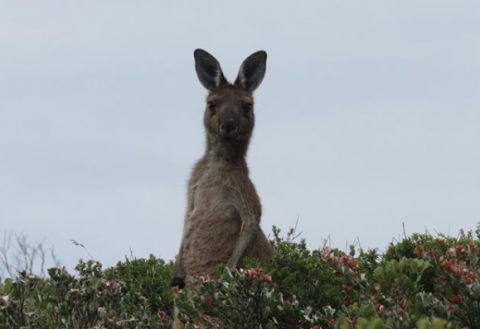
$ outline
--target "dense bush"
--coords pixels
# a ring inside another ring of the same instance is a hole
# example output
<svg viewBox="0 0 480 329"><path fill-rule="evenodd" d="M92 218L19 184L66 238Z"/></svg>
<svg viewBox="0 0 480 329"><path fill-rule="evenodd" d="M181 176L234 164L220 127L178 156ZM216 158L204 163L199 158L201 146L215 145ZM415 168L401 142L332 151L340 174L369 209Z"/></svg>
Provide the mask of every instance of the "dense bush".
<svg viewBox="0 0 480 329"><path fill-rule="evenodd" d="M169 314L164 315L158 311L162 309L171 311L173 307L173 299L169 281L171 265L153 257L119 263L116 267L103 271L100 263L91 261L87 262L80 261L76 268L78 275L74 277L61 268L52 268L48 270L49 277L44 279L21 272L15 280L8 279L0 286L0 328L134 328L138 327L149 328L169 328Z"/></svg>
<svg viewBox="0 0 480 329"><path fill-rule="evenodd" d="M72 275L62 268L50 268L47 279L24 273L0 283L0 328L170 328L173 317L173 306L175 302L181 320L190 328L287 328L388 329L417 328L421 329L480 328L480 229L473 233L462 233L456 238L439 235L415 234L389 246L384 255L380 255L374 250L367 251L351 249L346 253L336 249L307 250L304 240L296 241L292 231L283 239L278 230L274 229L273 244L277 252L272 262L262 269L254 259L246 260L244 269L233 271L219 268L218 278L201 277L187 289L170 288L171 264L155 258L126 260L104 271L98 262L80 262L76 268L77 273Z"/></svg>

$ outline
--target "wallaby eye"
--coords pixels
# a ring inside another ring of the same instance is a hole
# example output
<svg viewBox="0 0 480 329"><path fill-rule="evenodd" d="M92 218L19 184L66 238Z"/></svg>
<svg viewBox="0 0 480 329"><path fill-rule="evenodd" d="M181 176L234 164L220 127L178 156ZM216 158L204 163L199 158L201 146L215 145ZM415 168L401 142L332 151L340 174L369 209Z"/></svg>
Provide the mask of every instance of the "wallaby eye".
<svg viewBox="0 0 480 329"><path fill-rule="evenodd" d="M213 102L208 102L207 105L208 110L213 114L215 113L216 109L216 104Z"/></svg>
<svg viewBox="0 0 480 329"><path fill-rule="evenodd" d="M247 114L252 111L253 105L254 104L248 103L244 103L242 106L244 114Z"/></svg>

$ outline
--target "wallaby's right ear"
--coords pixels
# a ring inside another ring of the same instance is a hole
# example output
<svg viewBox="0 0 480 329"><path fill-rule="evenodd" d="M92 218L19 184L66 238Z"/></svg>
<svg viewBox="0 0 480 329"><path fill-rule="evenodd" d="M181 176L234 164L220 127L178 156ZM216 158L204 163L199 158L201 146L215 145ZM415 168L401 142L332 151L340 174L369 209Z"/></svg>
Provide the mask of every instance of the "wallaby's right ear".
<svg viewBox="0 0 480 329"><path fill-rule="evenodd" d="M264 51L257 51L245 59L241 65L239 71L238 76L235 82L236 85L239 85L251 93L259 86L263 79L265 75L266 69L266 65L267 53Z"/></svg>
<svg viewBox="0 0 480 329"><path fill-rule="evenodd" d="M222 72L219 62L212 55L205 51L201 49L196 49L194 52L195 64L195 68L199 79L202 84L206 89L211 90L227 82Z"/></svg>

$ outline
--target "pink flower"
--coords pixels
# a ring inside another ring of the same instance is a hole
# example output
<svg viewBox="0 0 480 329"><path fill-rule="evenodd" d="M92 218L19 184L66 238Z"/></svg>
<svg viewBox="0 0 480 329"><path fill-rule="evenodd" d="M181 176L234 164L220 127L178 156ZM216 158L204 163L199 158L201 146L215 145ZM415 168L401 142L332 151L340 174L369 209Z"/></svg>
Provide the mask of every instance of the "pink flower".
<svg viewBox="0 0 480 329"><path fill-rule="evenodd" d="M383 305L377 303L375 304L374 305L374 310L377 315L380 316L383 314L383 307L384 309Z"/></svg>
<svg viewBox="0 0 480 329"><path fill-rule="evenodd" d="M0 296L0 306L6 306L8 301L8 296Z"/></svg>
<svg viewBox="0 0 480 329"><path fill-rule="evenodd" d="M112 281L108 281L106 282L106 286L109 290L110 289L114 290L120 287L120 285L117 281L111 280Z"/></svg>
<svg viewBox="0 0 480 329"><path fill-rule="evenodd" d="M423 249L422 247L417 245L414 250L413 252L415 256L419 256L423 254Z"/></svg>
<svg viewBox="0 0 480 329"><path fill-rule="evenodd" d="M266 274L265 274L263 278L263 282L267 284L267 285L271 285L273 281L272 282L272 277L270 275Z"/></svg>
<svg viewBox="0 0 480 329"><path fill-rule="evenodd" d="M455 249L455 253L458 255L463 255L464 253L464 248L461 246L456 246Z"/></svg>
<svg viewBox="0 0 480 329"><path fill-rule="evenodd" d="M255 268L251 268L245 271L245 277L250 280L253 280L257 278L259 273L258 274L258 270Z"/></svg>
<svg viewBox="0 0 480 329"><path fill-rule="evenodd" d="M262 281L267 284L271 284L272 283L272 279L270 275L266 274L264 269L262 268L249 268L251 269L247 269L244 273L245 277L249 280L257 280Z"/></svg>
<svg viewBox="0 0 480 329"><path fill-rule="evenodd" d="M469 272L465 273L464 280L465 284L470 285L474 282L475 278L475 273L471 271L467 271Z"/></svg>
<svg viewBox="0 0 480 329"><path fill-rule="evenodd" d="M467 247L470 252L474 252L476 249L476 245L473 241L469 243Z"/></svg>
<svg viewBox="0 0 480 329"><path fill-rule="evenodd" d="M443 265L443 269L447 272L449 273L453 273L454 271L454 265L449 262L446 260L445 260L442 265Z"/></svg>
<svg viewBox="0 0 480 329"><path fill-rule="evenodd" d="M456 305L460 304L461 300L462 300L461 296L457 295L455 295L451 297L450 300L451 303Z"/></svg>

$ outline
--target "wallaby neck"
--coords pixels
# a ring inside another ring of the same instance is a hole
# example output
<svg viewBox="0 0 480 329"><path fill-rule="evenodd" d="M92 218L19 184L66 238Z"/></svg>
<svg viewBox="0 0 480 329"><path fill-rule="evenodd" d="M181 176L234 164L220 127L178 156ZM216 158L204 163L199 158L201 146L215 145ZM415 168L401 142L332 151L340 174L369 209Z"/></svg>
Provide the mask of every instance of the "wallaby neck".
<svg viewBox="0 0 480 329"><path fill-rule="evenodd" d="M217 162L235 166L236 165L241 166L246 165L245 157L248 148L249 140L245 140L225 141L220 139L213 136L207 136L207 146L206 155L207 159Z"/></svg>

